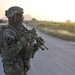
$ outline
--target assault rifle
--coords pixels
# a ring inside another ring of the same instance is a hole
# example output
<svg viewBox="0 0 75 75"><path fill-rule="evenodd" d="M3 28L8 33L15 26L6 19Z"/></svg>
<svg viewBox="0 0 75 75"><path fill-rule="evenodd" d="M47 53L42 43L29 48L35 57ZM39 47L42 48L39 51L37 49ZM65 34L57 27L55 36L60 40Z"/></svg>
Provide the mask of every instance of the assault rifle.
<svg viewBox="0 0 75 75"><path fill-rule="evenodd" d="M43 50L46 48L48 51L48 49L44 44L45 42L43 38L41 37L37 37L36 30L33 28L30 32L32 33L36 40L37 45Z"/></svg>

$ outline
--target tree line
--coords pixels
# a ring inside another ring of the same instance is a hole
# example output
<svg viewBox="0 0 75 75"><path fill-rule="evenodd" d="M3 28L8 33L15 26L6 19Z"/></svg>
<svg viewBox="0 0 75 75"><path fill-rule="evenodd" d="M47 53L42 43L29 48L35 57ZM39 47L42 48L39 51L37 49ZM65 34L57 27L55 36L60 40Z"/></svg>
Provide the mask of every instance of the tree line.
<svg viewBox="0 0 75 75"><path fill-rule="evenodd" d="M8 21L6 20L0 19L0 23L6 23Z"/></svg>

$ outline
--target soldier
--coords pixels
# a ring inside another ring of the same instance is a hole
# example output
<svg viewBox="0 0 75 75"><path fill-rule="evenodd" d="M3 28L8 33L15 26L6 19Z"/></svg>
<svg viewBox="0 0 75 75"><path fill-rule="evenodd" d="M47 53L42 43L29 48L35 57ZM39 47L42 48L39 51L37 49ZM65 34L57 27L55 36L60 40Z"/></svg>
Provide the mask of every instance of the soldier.
<svg viewBox="0 0 75 75"><path fill-rule="evenodd" d="M29 65L30 61L27 59L26 61L22 58L22 54L20 53L24 53L22 51L26 52L24 50L24 49L28 49L27 46L27 41L31 39L30 37L31 36L24 33L26 33L29 31L24 27L23 22L23 17L22 13L23 15L23 10L22 8L17 6L14 6L10 8L5 12L6 17L8 18L9 24L10 25L3 26L1 29L1 37L2 41L1 46L1 53L3 65L4 70L5 74L6 75L26 75L26 73L29 69ZM23 62L24 60L25 62Z"/></svg>
<svg viewBox="0 0 75 75"><path fill-rule="evenodd" d="M38 37L37 36L36 32L34 28L32 30L28 30L25 26L24 28L23 19L23 10L22 8L17 6L12 6L14 7L10 7L5 13L5 14L8 19L9 24L5 26L4 25L1 29L1 41L2 39L1 46L1 54L3 65L4 70L5 74L6 75L27 75L27 73L30 68L30 62L31 58L33 58L35 53L39 48L39 47L41 48L40 44L41 45L45 44L42 42L44 42L43 38L42 40ZM38 40L36 42L38 43L33 43L36 41L34 40ZM41 40L42 44L40 42Z"/></svg>

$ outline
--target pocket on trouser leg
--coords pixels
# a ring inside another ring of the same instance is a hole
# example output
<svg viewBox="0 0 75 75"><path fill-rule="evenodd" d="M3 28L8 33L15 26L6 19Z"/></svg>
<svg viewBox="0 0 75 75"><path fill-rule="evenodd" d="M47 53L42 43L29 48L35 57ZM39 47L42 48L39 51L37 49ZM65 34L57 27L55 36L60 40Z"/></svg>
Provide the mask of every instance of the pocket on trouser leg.
<svg viewBox="0 0 75 75"><path fill-rule="evenodd" d="M13 74L16 75L16 74L21 75L25 75L24 71L24 67L23 66L19 66L21 65L17 62L15 62L14 69L13 70Z"/></svg>
<svg viewBox="0 0 75 75"><path fill-rule="evenodd" d="M13 73L12 74L13 68L11 67L14 67L8 64L3 64L4 71L5 75L12 75Z"/></svg>

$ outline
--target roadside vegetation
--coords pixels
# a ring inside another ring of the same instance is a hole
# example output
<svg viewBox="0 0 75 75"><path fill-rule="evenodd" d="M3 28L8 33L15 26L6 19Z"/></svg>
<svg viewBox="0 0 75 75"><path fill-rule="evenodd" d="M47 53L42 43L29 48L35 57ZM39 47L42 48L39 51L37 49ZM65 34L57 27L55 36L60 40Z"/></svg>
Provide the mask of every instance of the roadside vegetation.
<svg viewBox="0 0 75 75"><path fill-rule="evenodd" d="M64 40L71 41L75 42L75 23L66 23L64 22L65 23L61 22L45 21L38 21L34 20L36 21L33 20L29 22L31 26L35 27L45 33L52 36L59 38Z"/></svg>

